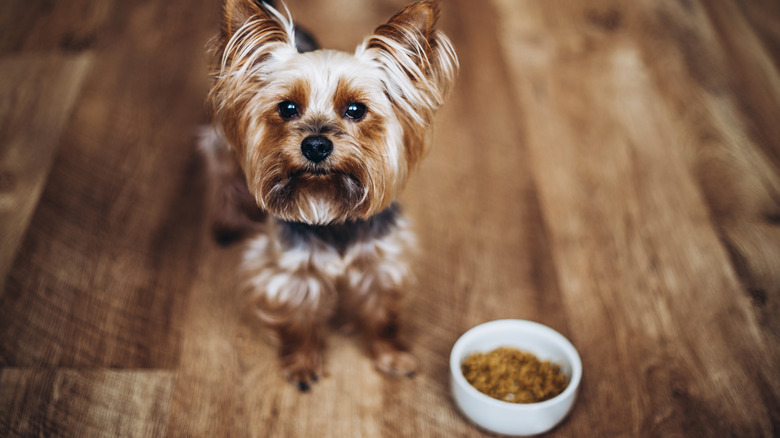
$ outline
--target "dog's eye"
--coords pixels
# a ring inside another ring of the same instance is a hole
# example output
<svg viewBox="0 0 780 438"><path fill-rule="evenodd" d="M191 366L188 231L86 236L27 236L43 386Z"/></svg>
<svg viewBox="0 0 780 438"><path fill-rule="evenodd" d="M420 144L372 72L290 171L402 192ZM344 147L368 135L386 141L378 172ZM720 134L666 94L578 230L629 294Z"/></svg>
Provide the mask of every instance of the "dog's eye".
<svg viewBox="0 0 780 438"><path fill-rule="evenodd" d="M345 112L345 116L349 118L357 121L363 118L366 112L366 107L364 104L357 102L353 102L348 105Z"/></svg>
<svg viewBox="0 0 780 438"><path fill-rule="evenodd" d="M288 120L292 119L299 116L299 112L295 103L291 101L283 101L278 106L280 115L283 119Z"/></svg>

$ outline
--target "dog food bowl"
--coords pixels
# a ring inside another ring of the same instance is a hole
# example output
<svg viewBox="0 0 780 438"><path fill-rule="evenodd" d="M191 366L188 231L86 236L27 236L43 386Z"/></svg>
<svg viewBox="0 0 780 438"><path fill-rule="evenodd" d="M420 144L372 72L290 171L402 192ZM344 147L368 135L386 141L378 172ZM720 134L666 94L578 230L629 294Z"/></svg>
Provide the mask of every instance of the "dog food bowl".
<svg viewBox="0 0 780 438"><path fill-rule="evenodd" d="M486 431L508 436L530 436L545 433L560 423L571 410L576 399L582 375L582 365L580 357L573 345L562 335L549 327L531 321L506 319L484 323L469 330L456 341L450 356L451 386L454 402L463 414L475 424ZM500 347L511 347L534 354L541 361L547 360L560 365L561 371L569 377L569 384L562 393L551 399L537 403L521 404L498 400L480 392L469 383L461 372L461 363L472 353L486 353Z"/></svg>

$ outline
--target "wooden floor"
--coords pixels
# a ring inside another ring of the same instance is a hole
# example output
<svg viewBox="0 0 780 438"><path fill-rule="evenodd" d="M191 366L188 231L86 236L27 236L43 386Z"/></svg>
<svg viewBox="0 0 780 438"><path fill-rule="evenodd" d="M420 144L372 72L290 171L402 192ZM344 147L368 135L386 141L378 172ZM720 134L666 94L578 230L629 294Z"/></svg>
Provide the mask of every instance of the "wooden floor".
<svg viewBox="0 0 780 438"><path fill-rule="evenodd" d="M389 379L375 372L355 339L333 334L327 349L328 376L304 395L280 378L274 352L235 301L235 271L242 245L221 247L211 240L203 211L205 184L194 146L197 126L208 121L203 103L208 87L204 46L218 26L219 0L69 0L3 0L0 9L0 436L467 437L482 435L456 412L448 392L448 353L458 336L473 325L498 318L523 318L545 323L569 337L583 357L584 377L578 402L569 418L551 435L569 437L667 436L779 436L780 430L780 3L775 0L444 0L443 25L459 53L462 69L455 92L438 117L434 149L401 198L422 242L407 315L408 330L423 371L413 379ZM404 4L404 0L288 0L294 16L328 47L351 50L362 36Z"/></svg>

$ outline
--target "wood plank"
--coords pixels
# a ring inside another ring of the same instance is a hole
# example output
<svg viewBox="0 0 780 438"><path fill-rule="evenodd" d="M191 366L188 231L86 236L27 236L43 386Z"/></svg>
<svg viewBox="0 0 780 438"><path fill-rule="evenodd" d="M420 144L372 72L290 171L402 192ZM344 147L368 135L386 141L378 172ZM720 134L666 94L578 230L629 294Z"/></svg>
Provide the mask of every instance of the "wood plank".
<svg viewBox="0 0 780 438"><path fill-rule="evenodd" d="M699 176L720 231L724 237L745 287L752 298L759 318L770 342L780 343L780 321L775 317L780 311L780 250L780 129L776 118L780 111L780 63L779 40L762 36L770 30L760 27L752 28L750 20L757 20L755 6L731 2L710 2L702 5L712 24L713 33L725 53L723 57L728 59L721 67L732 79L729 84L732 90L727 99L721 99L718 121L721 134L720 146L702 154ZM769 21L773 15L769 14L761 22ZM779 5L775 4L767 8L777 10ZM780 363L780 354L775 359Z"/></svg>
<svg viewBox="0 0 780 438"><path fill-rule="evenodd" d="M749 29L740 9L730 2L716 5L704 2L688 12L702 25L686 33L694 44L709 47L705 67L715 79L715 89L695 83L683 88L673 82L659 80L666 88L664 95L675 112L673 117L683 120L689 138L697 138L697 142L686 145L688 162L705 198L715 226L729 253L742 282L739 292L750 300L752 312L765 346L756 359L741 343L735 351L741 353L741 364L754 374L760 394L774 424L780 423L780 413L776 405L780 383L771 371L780 361L780 350L770 347L780 345L780 328L776 316L780 310L780 231L774 218L780 214L780 163L777 159L780 143L772 136L776 128L772 114L780 114L780 107L775 99L780 99L776 57L774 62L754 32ZM664 29L690 29L679 18L663 22ZM656 72L658 77L669 76L669 71ZM692 98L703 105L686 105Z"/></svg>
<svg viewBox="0 0 780 438"><path fill-rule="evenodd" d="M731 95L743 116L742 121L751 140L776 168L780 167L780 129L773 115L780 113L780 65L780 52L773 51L772 40L762 39L761 30L754 30L743 10L747 7L733 1L724 2L702 2L701 13L705 13L712 27L712 33L723 53L719 58L723 63L719 66L731 79L728 85L733 90ZM774 9L780 9L776 3ZM774 42L780 43L780 39Z"/></svg>
<svg viewBox="0 0 780 438"><path fill-rule="evenodd" d="M104 1L74 0L66 2L54 2L46 0L5 0L0 6L0 29L12 31L0 32L0 54L19 52L30 52L34 51L66 53L79 53L91 48L102 39L102 34L108 31L107 20L114 7L115 1Z"/></svg>
<svg viewBox="0 0 780 438"><path fill-rule="evenodd" d="M212 243L206 246L201 264L193 271L198 273L183 319L181 349L176 383L170 410L171 414L167 428L167 436L247 436L249 432L245 424L250 413L246 408L246 392L253 390L245 384L237 345L240 334L240 313L236 267L241 257L241 247L237 245L222 250ZM269 349L270 357L260 361L261 365L266 362L273 366L273 356ZM211 239L210 234L204 228L201 239Z"/></svg>
<svg viewBox="0 0 780 438"><path fill-rule="evenodd" d="M655 70L691 60L680 56L681 48L659 45L659 39L673 45L682 40L664 38L669 26L645 28L642 21L660 14L683 13L680 6L648 4L647 9L606 1L584 4L564 1L516 3L497 1L505 17L505 50L520 81L519 97L526 105L530 126L534 127L529 138L543 208L553 242L553 252L575 344L582 346L587 386L579 412L575 412L571 421L586 423L585 429L598 436L647 433L662 435L678 430L695 430L703 434L772 435L776 393L777 377L771 375L766 340L761 336L748 299L744 295L717 232L709 222L709 210L686 155L696 123L712 123L712 116L694 109L701 119L680 121L678 110L697 108L703 96L690 93L712 93L718 83L704 82L699 89L690 87L698 79L711 80L707 75L676 83L669 71L654 77ZM678 95L665 92L670 83L677 85Z"/></svg>
<svg viewBox="0 0 780 438"><path fill-rule="evenodd" d="M18 366L48 365L81 366L173 367L178 359L179 317L197 261L200 229L203 223L198 166L194 153L196 125L203 120L202 98L206 90L204 45L209 37L209 25L216 22L216 5L212 15L202 14L201 34L192 34L193 16L168 3L123 5L112 11L110 32L95 53L94 65L75 110L29 233L7 283L0 310L0 363ZM184 61L168 56L169 50L195 54ZM160 24L155 18L167 16L170 26ZM47 342L32 342L46 337Z"/></svg>
<svg viewBox="0 0 780 438"><path fill-rule="evenodd" d="M27 228L48 176L60 137L72 110L92 61L90 54L71 55L27 55L0 57L0 74L4 79L0 84L0 244L5 249L0 255L0 295L8 272Z"/></svg>
<svg viewBox="0 0 780 438"><path fill-rule="evenodd" d="M750 31L758 37L765 48L770 54L776 70L780 65L780 4L772 0L756 0L748 2L736 2L741 11L737 19L742 19L742 17L749 23ZM705 6L709 7L711 6L708 2Z"/></svg>
<svg viewBox="0 0 780 438"><path fill-rule="evenodd" d="M170 371L117 371L43 370L6 368L0 371L0 405L11 421L0 421L0 435L5 436L37 436L90 437L109 436L138 437L159 436L164 430L175 374Z"/></svg>

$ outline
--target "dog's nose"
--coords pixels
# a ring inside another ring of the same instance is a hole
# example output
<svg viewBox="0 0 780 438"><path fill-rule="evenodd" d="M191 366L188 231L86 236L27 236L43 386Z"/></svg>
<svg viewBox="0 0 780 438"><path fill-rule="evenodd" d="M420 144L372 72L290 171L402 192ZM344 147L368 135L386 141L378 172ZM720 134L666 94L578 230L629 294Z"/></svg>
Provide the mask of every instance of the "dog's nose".
<svg viewBox="0 0 780 438"><path fill-rule="evenodd" d="M313 135L305 138L301 144L301 149L302 153L307 159L316 164L322 161L332 153L333 145L329 139L321 135Z"/></svg>

